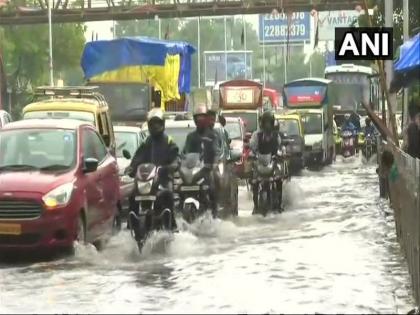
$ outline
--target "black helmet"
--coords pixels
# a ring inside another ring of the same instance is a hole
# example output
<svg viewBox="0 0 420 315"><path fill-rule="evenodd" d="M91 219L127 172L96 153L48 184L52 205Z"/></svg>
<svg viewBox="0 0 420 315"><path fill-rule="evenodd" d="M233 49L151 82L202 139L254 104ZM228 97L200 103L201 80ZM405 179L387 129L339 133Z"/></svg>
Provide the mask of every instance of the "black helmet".
<svg viewBox="0 0 420 315"><path fill-rule="evenodd" d="M270 131L274 130L275 122L275 118L272 112L270 111L266 111L262 114L260 122L260 126L263 131Z"/></svg>
<svg viewBox="0 0 420 315"><path fill-rule="evenodd" d="M365 120L366 125L370 124L371 122L371 118L367 117Z"/></svg>
<svg viewBox="0 0 420 315"><path fill-rule="evenodd" d="M149 132L152 137L157 137L161 136L164 132L165 128L165 121L164 117L163 112L160 108L154 108L148 113L147 118L148 128Z"/></svg>

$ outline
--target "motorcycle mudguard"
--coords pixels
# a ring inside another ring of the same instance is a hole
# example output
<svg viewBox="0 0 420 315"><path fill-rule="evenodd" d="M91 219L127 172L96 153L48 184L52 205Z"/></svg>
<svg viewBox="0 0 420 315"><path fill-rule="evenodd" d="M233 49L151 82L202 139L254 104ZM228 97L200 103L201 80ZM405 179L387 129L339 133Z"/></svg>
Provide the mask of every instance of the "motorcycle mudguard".
<svg viewBox="0 0 420 315"><path fill-rule="evenodd" d="M186 204L193 204L198 211L200 205L199 201L198 201L195 199L191 197L187 198L184 202L184 206Z"/></svg>

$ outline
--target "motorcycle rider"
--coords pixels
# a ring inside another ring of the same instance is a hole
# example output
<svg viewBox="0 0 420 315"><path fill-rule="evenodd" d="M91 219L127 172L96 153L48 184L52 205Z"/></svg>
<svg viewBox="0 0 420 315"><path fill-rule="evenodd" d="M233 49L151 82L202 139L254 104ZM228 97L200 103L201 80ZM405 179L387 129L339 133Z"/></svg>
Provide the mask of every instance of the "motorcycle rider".
<svg viewBox="0 0 420 315"><path fill-rule="evenodd" d="M250 148L254 156L259 153L262 154L268 154L277 155L277 153L281 148L282 144L282 140L280 135L275 126L275 118L273 114L269 111L265 111L262 115L260 121L260 130L254 132L251 138L250 143ZM254 207L253 214L255 214L258 208L258 184L255 178L255 173L252 182L253 199ZM282 181L280 180L276 183L279 190L279 204L281 207L282 201Z"/></svg>
<svg viewBox="0 0 420 315"><path fill-rule="evenodd" d="M165 120L163 115L163 111L159 108L154 108L147 114L147 120L149 135L136 151L129 166L125 171L126 174L133 178L135 177L139 164L152 163L160 167L158 175L159 185L163 187L159 192L156 199L155 208L162 210L167 208L173 211L174 205L173 189L171 179L171 174L178 168L179 162L178 156L179 152L178 147L171 137L165 134ZM134 192L130 199L130 209L138 215L138 206L136 206ZM172 227L176 229L175 215L172 215Z"/></svg>
<svg viewBox="0 0 420 315"><path fill-rule="evenodd" d="M372 123L371 119L368 116L365 120L365 124L366 124L364 128L364 132L365 136L366 136L370 135L374 137L376 134L376 129Z"/></svg>
<svg viewBox="0 0 420 315"><path fill-rule="evenodd" d="M356 127L352 122L350 118L351 118L351 115L348 113L347 112L344 116L344 121L342 125L341 130L343 131L347 130L352 132L355 133L356 129Z"/></svg>
<svg viewBox="0 0 420 315"><path fill-rule="evenodd" d="M194 131L188 134L183 151L184 154L193 153L198 153L202 155L205 166L206 176L209 183L210 190L209 188L210 205L212 210L212 214L215 219L218 213L217 194L213 170L213 166L220 155L221 149L218 145L219 140L214 132L211 128L212 123L214 127L213 118L208 113L206 104L199 104L194 112L193 117L196 127Z"/></svg>

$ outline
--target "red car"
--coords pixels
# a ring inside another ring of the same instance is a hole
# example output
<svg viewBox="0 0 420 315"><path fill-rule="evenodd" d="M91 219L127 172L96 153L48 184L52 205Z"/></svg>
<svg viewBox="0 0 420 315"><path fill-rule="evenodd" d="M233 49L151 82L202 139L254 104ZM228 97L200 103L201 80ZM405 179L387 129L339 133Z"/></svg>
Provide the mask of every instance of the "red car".
<svg viewBox="0 0 420 315"><path fill-rule="evenodd" d="M98 245L108 238L116 227L119 197L119 179L116 159L109 153L102 139L91 124L82 121L64 120L43 120L25 120L8 124L0 132L0 249L35 249L72 248L74 241L89 242Z"/></svg>

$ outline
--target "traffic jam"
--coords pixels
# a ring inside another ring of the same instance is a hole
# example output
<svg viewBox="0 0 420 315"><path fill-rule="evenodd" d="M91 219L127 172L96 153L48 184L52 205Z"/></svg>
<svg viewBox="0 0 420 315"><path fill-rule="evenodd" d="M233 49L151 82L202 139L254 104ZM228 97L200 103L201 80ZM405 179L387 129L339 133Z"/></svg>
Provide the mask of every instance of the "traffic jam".
<svg viewBox="0 0 420 315"><path fill-rule="evenodd" d="M123 78L116 82L105 82L106 75L93 73L93 69L106 60L106 53L92 65L86 64L88 54L104 42L92 42L87 44L82 61L84 72L92 75L85 86L41 86L35 89L34 100L23 108L21 120L13 122L5 110L1 114L0 146L2 154L0 164L0 251L16 250L20 251L65 249L72 250L76 244L90 243L100 249L122 229L129 229L140 251L152 232L162 230L175 233L204 218L227 220L238 216L240 204L239 189L244 186L253 199L252 215L264 215L284 212L283 187L306 168L317 171L334 162L338 153L348 157L358 154L359 148L368 160L374 153L364 150L365 141L359 141L354 134L340 134L335 119L349 115L333 108L334 85L332 81L324 78L310 78L295 80L285 84L281 93L264 87L262 83L252 80L239 79L222 82L213 91L205 90L201 99L192 97L187 111L183 102L168 102L169 91L159 90L148 84L126 84ZM195 50L188 43L179 42L180 51L175 53L191 57ZM162 56L166 57L171 46L166 42L154 40L153 44L159 43ZM268 142L259 138L267 129L273 135ZM160 144L155 135L162 136L165 143ZM99 74L100 80L95 81L95 75ZM140 44L147 45L152 42L146 41Z"/></svg>

